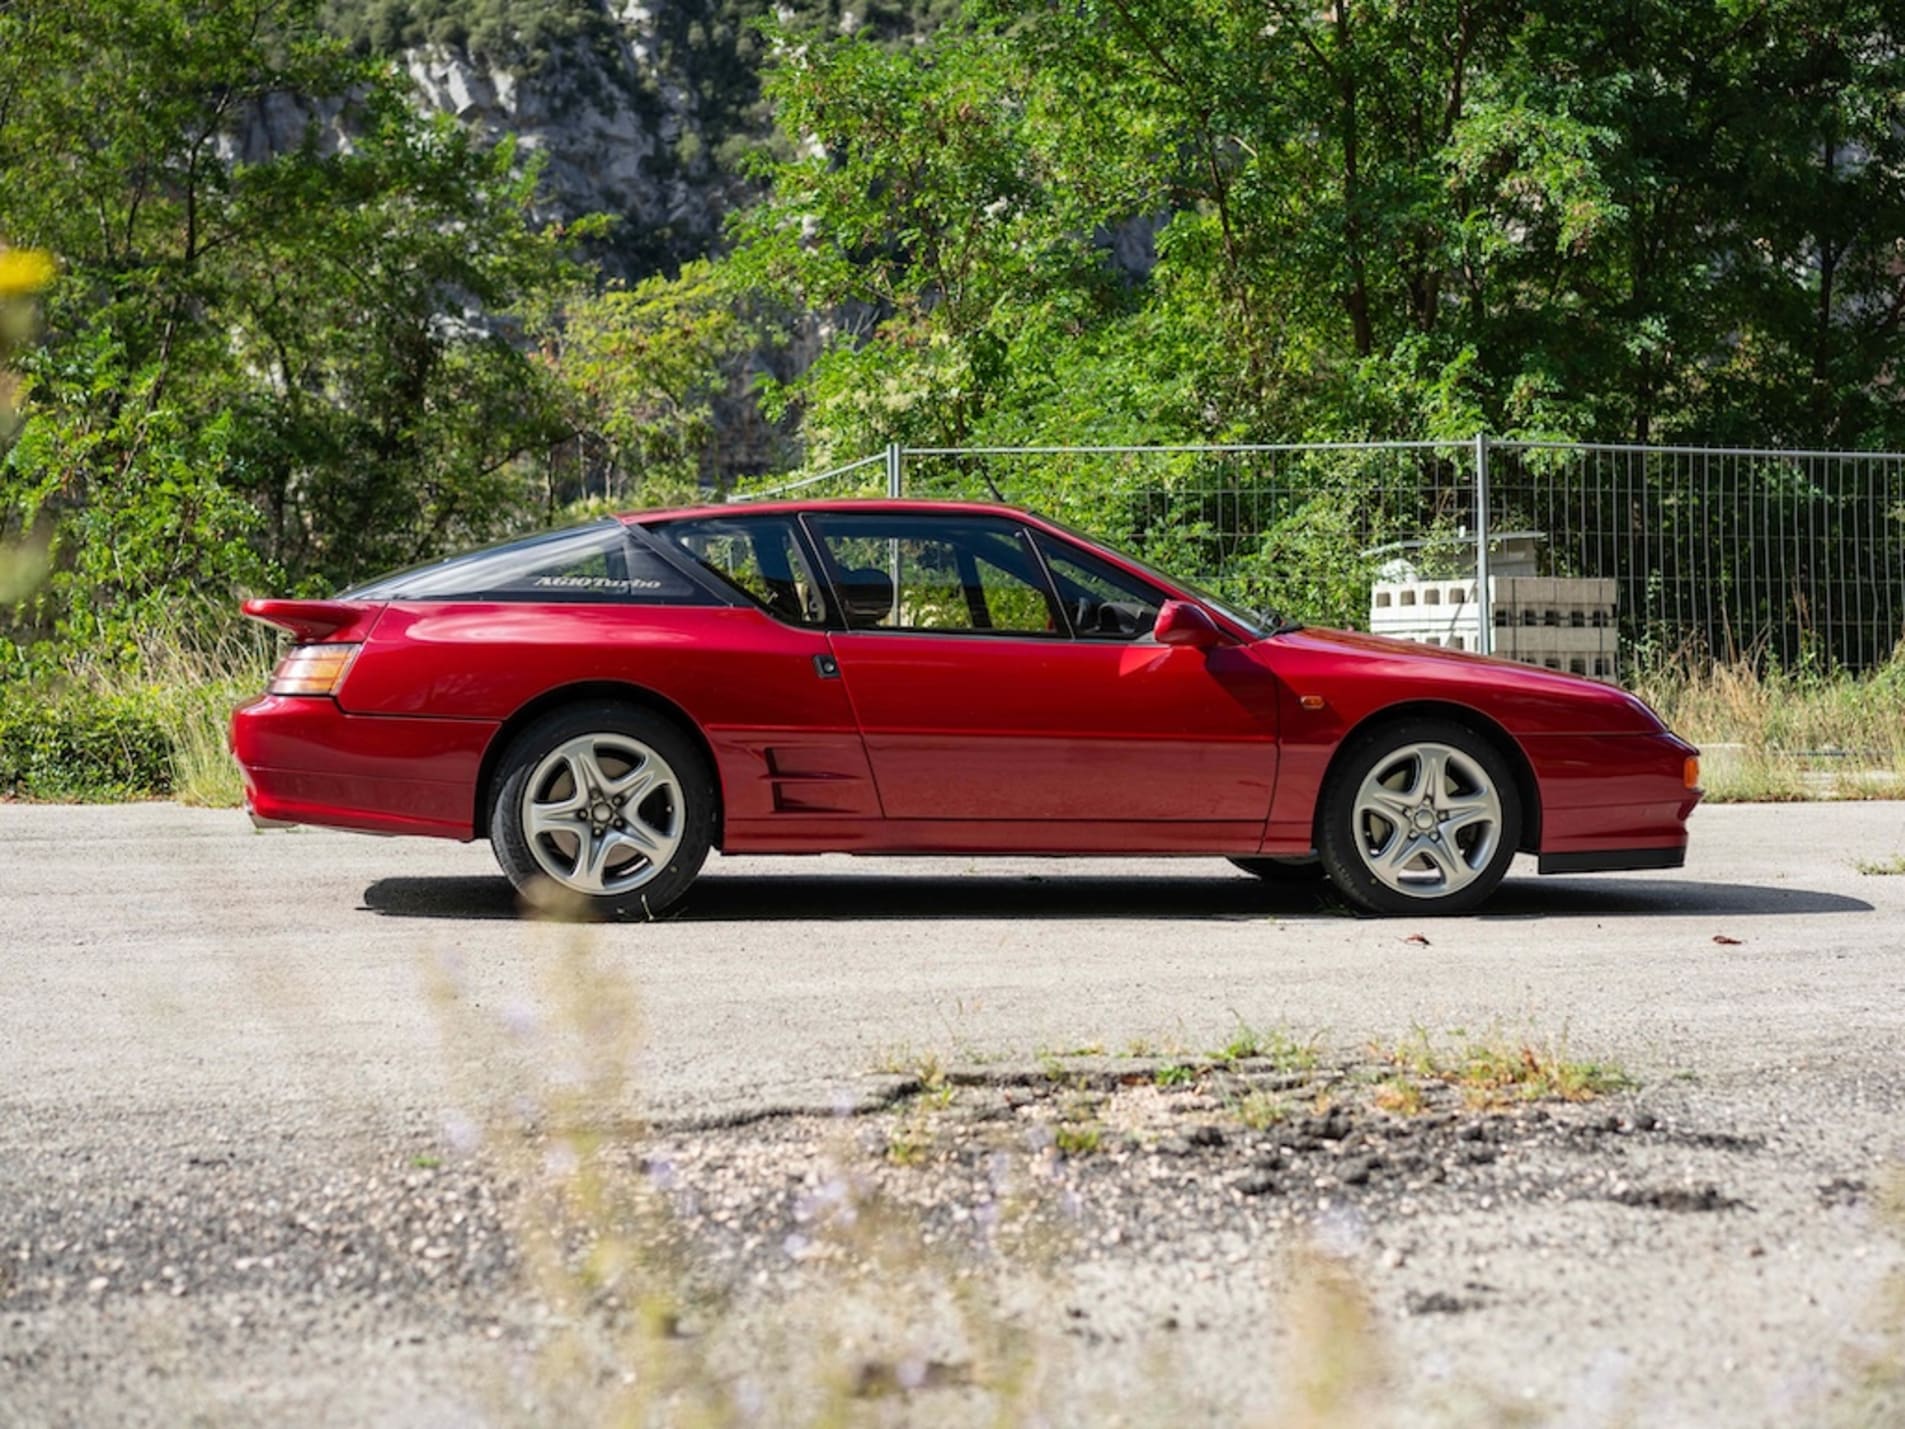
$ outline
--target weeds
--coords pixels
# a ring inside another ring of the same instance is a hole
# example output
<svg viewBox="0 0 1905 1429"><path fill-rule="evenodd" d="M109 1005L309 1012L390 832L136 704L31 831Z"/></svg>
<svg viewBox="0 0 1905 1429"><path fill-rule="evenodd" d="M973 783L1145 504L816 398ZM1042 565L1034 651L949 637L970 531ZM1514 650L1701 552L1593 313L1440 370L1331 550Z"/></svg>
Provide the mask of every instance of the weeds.
<svg viewBox="0 0 1905 1429"><path fill-rule="evenodd" d="M1669 660L1640 675L1631 685L1676 731L1704 747L1702 778L1710 802L1785 801L1820 798L1893 798L1905 793L1905 653L1897 653L1887 665L1863 674L1821 674L1762 667L1750 659L1729 663Z"/></svg>
<svg viewBox="0 0 1905 1429"><path fill-rule="evenodd" d="M1440 1081L1458 1090L1471 1107L1490 1108L1515 1102L1548 1099L1582 1102L1635 1085L1625 1072L1611 1064L1568 1058L1564 1045L1493 1038L1478 1040L1456 1035L1453 1047L1438 1047L1419 1026L1393 1046L1372 1045L1371 1052L1405 1074L1379 1085L1375 1102L1386 1110L1420 1111L1422 1102L1421 1080ZM1385 1097L1395 1105L1384 1106Z"/></svg>
<svg viewBox="0 0 1905 1429"><path fill-rule="evenodd" d="M1239 1018L1235 1032L1226 1043L1208 1054L1215 1062L1232 1063L1245 1060L1266 1060L1277 1070L1294 1072L1314 1070L1319 1062L1318 1038L1301 1043L1278 1029L1262 1030L1253 1027Z"/></svg>
<svg viewBox="0 0 1905 1429"><path fill-rule="evenodd" d="M1271 1093L1259 1089L1248 1092L1233 1105L1232 1111L1242 1125L1253 1132L1267 1130L1286 1119L1287 1109L1283 1099Z"/></svg>
<svg viewBox="0 0 1905 1429"><path fill-rule="evenodd" d="M1888 858L1877 860L1860 860L1855 862L1854 866L1857 872L1869 876L1896 876L1905 875L1905 854L1894 854Z"/></svg>
<svg viewBox="0 0 1905 1429"><path fill-rule="evenodd" d="M1420 1083L1409 1077L1391 1076L1378 1083L1372 1095L1372 1103L1380 1110L1399 1116L1416 1116L1424 1110L1424 1095Z"/></svg>
<svg viewBox="0 0 1905 1429"><path fill-rule="evenodd" d="M233 707L264 689L274 654L269 636L234 627L222 633L198 637L179 630L148 632L129 661L111 664L83 659L14 686L0 700L0 793L28 798L97 801L170 796L189 804L229 807L242 801L242 780L227 747L227 727Z"/></svg>
<svg viewBox="0 0 1905 1429"><path fill-rule="evenodd" d="M1056 1129L1054 1143L1060 1153L1069 1157L1088 1155L1099 1150L1103 1139L1103 1128L1094 1122L1063 1123Z"/></svg>
<svg viewBox="0 0 1905 1429"><path fill-rule="evenodd" d="M538 929L552 977L547 1025L497 1018L461 992L454 963L443 964L438 989L453 1047L513 1042L500 1054L458 1059L485 1082L464 1093L481 1154L515 1192L509 1214L511 1249L541 1325L533 1385L504 1388L527 1418L630 1424L977 1422L1111 1422L1120 1412L1075 1375L1077 1346L1043 1323L1077 1298L1058 1267L1076 1205L1068 1178L1071 1162L1122 1154L1134 1136L1114 1102L1121 1094L1163 1112L1154 1089L1210 1080L1248 1088L1229 1108L1245 1126L1263 1131L1310 1105L1325 1116L1347 1082L1335 1070L1312 1077L1318 1046L1240 1025L1210 1065L1177 1060L1120 1083L1113 1073L1058 1073L1029 1107L1011 1080L991 1094L1010 1119L990 1151L966 1141L962 1164L990 1189L949 1204L967 1231L950 1238L907 1197L944 1205L923 1179L976 1125L953 1104L973 1091L933 1054L890 1053L884 1068L917 1079L916 1092L876 1123L842 1120L837 1149L823 1163L767 1168L800 1192L780 1268L737 1280L701 1250L706 1236L749 1235L749 1213L702 1182L695 1153L649 1135L631 1113L630 1067L640 1010L622 969L597 951L590 929ZM1286 1372L1274 1423L1319 1426L1369 1422L1390 1412L1395 1388L1370 1298L1345 1262L1305 1248L1292 1257L1281 1305ZM1517 1044L1478 1044L1440 1053L1419 1030L1393 1056L1453 1081L1520 1095L1569 1095L1607 1073ZM1185 1419L1225 1418L1170 1354L1160 1353L1141 1390ZM1275 1090L1250 1084L1258 1060L1290 1068ZM1400 1071L1374 1088L1401 1103L1420 1090Z"/></svg>

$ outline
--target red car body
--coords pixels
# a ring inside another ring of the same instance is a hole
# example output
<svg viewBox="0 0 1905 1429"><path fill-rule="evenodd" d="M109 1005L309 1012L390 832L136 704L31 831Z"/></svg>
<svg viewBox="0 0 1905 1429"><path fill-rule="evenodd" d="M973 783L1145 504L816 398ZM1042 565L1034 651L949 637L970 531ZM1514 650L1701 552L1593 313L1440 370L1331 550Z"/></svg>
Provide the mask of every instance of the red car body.
<svg viewBox="0 0 1905 1429"><path fill-rule="evenodd" d="M290 629L306 649L340 642L358 647L329 695L266 694L236 711L231 736L255 819L467 840L487 836L500 756L517 730L563 703L613 696L668 714L698 738L719 779L716 847L728 853L1178 854L1305 857L1317 847L1318 802L1344 743L1371 723L1416 714L1456 717L1495 742L1510 766L1523 805L1519 843L1549 872L1679 865L1695 803L1693 751L1634 696L1572 675L1360 634L1296 628L1263 634L1214 601L1037 517L1003 506L938 502L793 502L628 515L631 539L648 539L687 519L848 514L981 518L1019 524L1148 582L1216 627L1210 646L992 633L970 636L792 623L747 600L671 605L578 601L342 598L336 601L250 601L246 612Z"/></svg>

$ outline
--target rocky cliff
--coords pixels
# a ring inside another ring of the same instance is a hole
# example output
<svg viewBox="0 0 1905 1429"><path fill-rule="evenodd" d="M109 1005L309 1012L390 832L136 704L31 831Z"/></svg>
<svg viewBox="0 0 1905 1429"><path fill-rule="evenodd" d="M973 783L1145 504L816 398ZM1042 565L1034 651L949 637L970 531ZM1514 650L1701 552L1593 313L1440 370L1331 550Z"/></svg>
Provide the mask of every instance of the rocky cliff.
<svg viewBox="0 0 1905 1429"><path fill-rule="evenodd" d="M717 245L725 215L750 192L742 161L770 132L757 78L768 47L756 28L769 0L396 0L332 0L326 20L339 35L366 51L388 54L410 76L422 105L451 115L491 139L514 134L521 152L543 156L542 212L555 221L604 212L618 221L599 259L617 276L636 278L706 253ZM870 26L879 36L898 39L930 25L948 0L797 0L774 7L781 18L848 31Z"/></svg>

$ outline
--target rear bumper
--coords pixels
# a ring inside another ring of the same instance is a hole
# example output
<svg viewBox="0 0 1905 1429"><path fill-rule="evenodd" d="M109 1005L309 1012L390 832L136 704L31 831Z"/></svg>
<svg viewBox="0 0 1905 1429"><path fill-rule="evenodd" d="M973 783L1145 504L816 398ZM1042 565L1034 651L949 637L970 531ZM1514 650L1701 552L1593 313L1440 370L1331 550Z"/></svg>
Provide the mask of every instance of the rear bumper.
<svg viewBox="0 0 1905 1429"><path fill-rule="evenodd" d="M475 834L476 788L484 754L499 727L496 722L346 714L329 698L263 696L236 710L231 724L231 744L244 778L247 809L256 827L307 824L384 834L412 834L470 840Z"/></svg>

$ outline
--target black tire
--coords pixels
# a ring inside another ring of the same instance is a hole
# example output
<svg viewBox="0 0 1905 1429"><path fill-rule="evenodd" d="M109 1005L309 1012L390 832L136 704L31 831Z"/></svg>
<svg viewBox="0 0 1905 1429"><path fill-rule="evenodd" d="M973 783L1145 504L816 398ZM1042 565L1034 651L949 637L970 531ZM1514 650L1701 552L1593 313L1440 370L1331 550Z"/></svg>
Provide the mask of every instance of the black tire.
<svg viewBox="0 0 1905 1429"><path fill-rule="evenodd" d="M1282 885L1319 884L1325 880L1327 875L1319 858L1232 857L1228 861L1241 870L1269 883Z"/></svg>
<svg viewBox="0 0 1905 1429"><path fill-rule="evenodd" d="M1383 916L1443 916L1471 911L1489 898L1504 876L1520 843L1522 812L1519 791L1508 763L1494 743L1469 727L1452 720L1414 718L1383 725L1357 737L1334 771L1323 793L1318 845L1321 863L1337 892L1358 908Z"/></svg>
<svg viewBox="0 0 1905 1429"><path fill-rule="evenodd" d="M630 704L603 701L567 706L539 718L514 738L501 759L490 819L491 842L499 864L526 903L552 916L589 920L653 917L678 899L695 879L713 842L718 802L716 778L698 743L671 719ZM586 769L592 766L602 779L592 801L582 797ZM598 867L584 867L599 850ZM570 817L577 821L576 833L565 827Z"/></svg>

